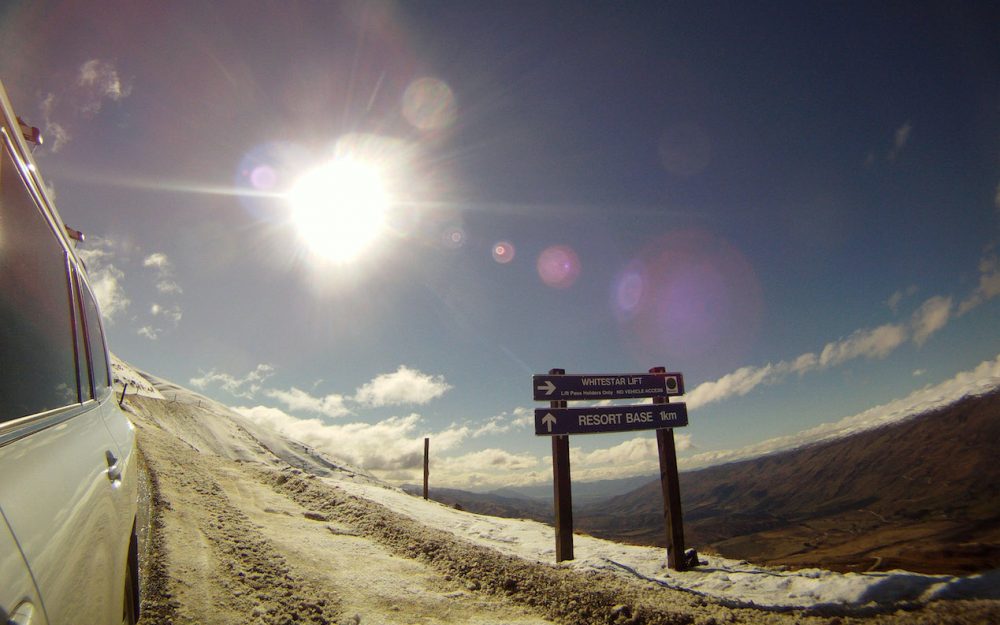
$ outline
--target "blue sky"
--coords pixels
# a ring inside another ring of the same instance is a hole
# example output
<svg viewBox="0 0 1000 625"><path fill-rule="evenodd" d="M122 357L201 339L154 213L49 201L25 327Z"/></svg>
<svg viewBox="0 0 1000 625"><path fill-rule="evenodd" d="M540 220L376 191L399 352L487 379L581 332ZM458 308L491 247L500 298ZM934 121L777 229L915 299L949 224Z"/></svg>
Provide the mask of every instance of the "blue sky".
<svg viewBox="0 0 1000 625"><path fill-rule="evenodd" d="M740 3L295 3L253 6L240 2L111 5L13 1L0 10L0 32L9 52L0 59L0 75L19 114L42 130L47 142L34 153L67 223L89 235L82 246L108 317L111 349L131 364L188 386L396 480L416 479L422 436L431 436L438 484L481 488L547 479L549 441L532 434L530 376L558 366L570 372L638 372L659 365L685 373L692 425L677 433L683 463L838 420L939 385L1000 356L1000 266L1000 44L997 9L984 2L902 5L780 3L763 9ZM384 223L352 260L332 262L311 241L318 228L295 221L290 195L302 174L345 155L376 169L390 197ZM655 438L648 433L573 437L575 477L594 479L655 471Z"/></svg>

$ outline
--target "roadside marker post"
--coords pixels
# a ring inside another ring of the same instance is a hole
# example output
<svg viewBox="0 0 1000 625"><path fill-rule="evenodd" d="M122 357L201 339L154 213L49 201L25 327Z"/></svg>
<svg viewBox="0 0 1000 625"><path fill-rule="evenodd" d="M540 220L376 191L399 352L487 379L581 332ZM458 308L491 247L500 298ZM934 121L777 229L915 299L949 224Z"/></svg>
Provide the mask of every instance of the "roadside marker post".
<svg viewBox="0 0 1000 625"><path fill-rule="evenodd" d="M424 438L423 486L423 499L428 501L429 491L429 438Z"/></svg>
<svg viewBox="0 0 1000 625"><path fill-rule="evenodd" d="M670 396L684 395L683 375L678 372L667 372L664 367L654 367L646 374L566 375L564 369L551 369L548 375L534 375L532 379L533 397L536 401L550 401L549 408L535 408L535 435L552 437L553 479L557 562L573 559L573 531L569 447L569 435L656 429L668 551L668 566L677 571L685 570L683 525L673 427L688 426L687 404L669 401ZM567 409L567 401L652 398L652 404Z"/></svg>

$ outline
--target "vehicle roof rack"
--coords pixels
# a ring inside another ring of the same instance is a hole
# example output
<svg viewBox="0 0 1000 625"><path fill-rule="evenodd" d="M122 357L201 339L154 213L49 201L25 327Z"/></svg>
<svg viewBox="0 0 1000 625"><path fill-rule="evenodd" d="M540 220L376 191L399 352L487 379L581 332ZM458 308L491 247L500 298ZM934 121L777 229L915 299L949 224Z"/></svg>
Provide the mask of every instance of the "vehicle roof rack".
<svg viewBox="0 0 1000 625"><path fill-rule="evenodd" d="M40 129L37 127L31 126L24 121L19 117L17 117L17 121L20 127L24 139L37 147L43 144L43 138Z"/></svg>

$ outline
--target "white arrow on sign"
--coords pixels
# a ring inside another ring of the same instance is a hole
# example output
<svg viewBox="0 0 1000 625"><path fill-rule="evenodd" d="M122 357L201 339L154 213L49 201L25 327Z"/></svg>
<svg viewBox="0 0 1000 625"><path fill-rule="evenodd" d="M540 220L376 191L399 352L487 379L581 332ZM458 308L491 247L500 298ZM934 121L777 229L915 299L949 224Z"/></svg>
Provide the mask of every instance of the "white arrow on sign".
<svg viewBox="0 0 1000 625"><path fill-rule="evenodd" d="M547 426L548 432L551 433L554 425L556 424L557 420L551 413L547 413L542 419L542 424Z"/></svg>
<svg viewBox="0 0 1000 625"><path fill-rule="evenodd" d="M537 390L545 391L546 395L551 395L557 388L555 384L550 380L546 380L545 384L537 387Z"/></svg>

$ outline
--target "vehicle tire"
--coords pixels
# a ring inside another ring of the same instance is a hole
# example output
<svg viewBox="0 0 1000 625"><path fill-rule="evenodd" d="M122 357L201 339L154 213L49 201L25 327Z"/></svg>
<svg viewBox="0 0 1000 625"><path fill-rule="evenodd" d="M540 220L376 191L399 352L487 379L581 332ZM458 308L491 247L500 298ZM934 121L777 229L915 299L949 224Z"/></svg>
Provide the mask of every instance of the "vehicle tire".
<svg viewBox="0 0 1000 625"><path fill-rule="evenodd" d="M134 532L129 548L125 578L124 589L122 625L136 625L139 619L140 611L140 601L138 571L137 542Z"/></svg>

